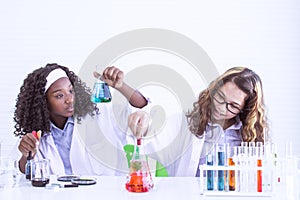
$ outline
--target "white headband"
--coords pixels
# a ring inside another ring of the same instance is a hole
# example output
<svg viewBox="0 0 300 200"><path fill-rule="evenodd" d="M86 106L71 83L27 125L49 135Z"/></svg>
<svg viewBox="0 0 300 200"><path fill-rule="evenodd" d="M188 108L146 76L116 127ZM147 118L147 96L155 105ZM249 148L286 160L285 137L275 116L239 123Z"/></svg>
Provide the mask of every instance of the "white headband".
<svg viewBox="0 0 300 200"><path fill-rule="evenodd" d="M50 72L46 78L47 81L45 87L45 93L46 93L50 86L57 80L64 77L68 78L68 77L65 71L60 68L58 68Z"/></svg>

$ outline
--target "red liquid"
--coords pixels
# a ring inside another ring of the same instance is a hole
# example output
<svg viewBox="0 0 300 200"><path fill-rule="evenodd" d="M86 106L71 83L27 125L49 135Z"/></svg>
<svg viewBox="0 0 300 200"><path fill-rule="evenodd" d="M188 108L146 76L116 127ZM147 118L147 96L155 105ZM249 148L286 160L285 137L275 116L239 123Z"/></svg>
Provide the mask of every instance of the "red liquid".
<svg viewBox="0 0 300 200"><path fill-rule="evenodd" d="M127 177L127 181L125 185L125 188L130 192L134 192L138 193L147 192L153 188L153 183L150 172L146 157L142 156L140 156L139 147L141 144L141 139L137 139L137 144L138 144L135 149L135 155L133 156L133 160L130 163L130 172L128 176Z"/></svg>
<svg viewBox="0 0 300 200"><path fill-rule="evenodd" d="M133 173L132 173L130 177L130 181L125 185L126 189L130 192L135 192L139 193L144 192L148 192L149 190L149 188L144 184L143 180L143 176L141 174Z"/></svg>
<svg viewBox="0 0 300 200"><path fill-rule="evenodd" d="M262 192L262 170L257 170L257 192ZM262 160L258 159L257 161L257 165L258 167L262 167Z"/></svg>

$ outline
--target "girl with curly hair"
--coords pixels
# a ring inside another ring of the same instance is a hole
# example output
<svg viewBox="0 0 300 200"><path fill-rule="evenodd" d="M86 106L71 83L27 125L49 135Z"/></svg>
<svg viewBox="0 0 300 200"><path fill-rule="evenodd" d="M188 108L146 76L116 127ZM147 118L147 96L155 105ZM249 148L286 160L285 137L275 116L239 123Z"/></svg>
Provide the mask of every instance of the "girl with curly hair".
<svg viewBox="0 0 300 200"><path fill-rule="evenodd" d="M215 144L223 144L227 143L231 146L239 146L242 142L263 142L268 139L268 126L263 95L262 83L260 77L253 71L244 67L235 67L228 70L209 84L208 88L204 90L200 93L197 101L193 105L193 109L181 116L168 119L166 123L166 127L173 126L171 130L167 127L165 132L158 134L150 134L155 136L156 140L148 145L149 152L166 167L170 176L199 176L198 164L204 164L206 155L213 150ZM147 113L139 111L130 115L128 122L130 128L135 136L145 135L147 128L143 128L142 131L136 132L138 127L146 127L150 117ZM161 144L165 139L167 144L163 148L158 146L157 143ZM149 127L147 135L153 128Z"/></svg>
<svg viewBox="0 0 300 200"><path fill-rule="evenodd" d="M76 124L82 124L87 117L94 118L108 113L99 109L96 104L90 101L91 91L80 79L75 73L66 67L55 64L47 64L46 66L35 70L27 76L20 89L17 99L14 116L15 126L14 134L21 137L18 148L22 155L19 161L19 168L24 174L26 161L29 151L35 158L45 158L50 160L50 169L53 174L71 174L78 173L91 174L96 173L92 165L97 163L93 156L89 155L85 146L78 142L81 139L74 133ZM102 77L105 82L116 89L124 95L134 107L140 108L146 105L147 101L140 93L135 91L123 81L123 72L114 67L108 67L103 72ZM41 137L36 137L32 131L42 131ZM98 167L100 173L105 173L105 168L103 171Z"/></svg>

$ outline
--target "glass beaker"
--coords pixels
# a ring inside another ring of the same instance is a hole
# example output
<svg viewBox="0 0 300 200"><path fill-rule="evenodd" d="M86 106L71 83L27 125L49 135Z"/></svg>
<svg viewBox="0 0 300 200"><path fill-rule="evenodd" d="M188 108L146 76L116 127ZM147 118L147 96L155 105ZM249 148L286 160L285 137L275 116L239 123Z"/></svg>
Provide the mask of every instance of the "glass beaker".
<svg viewBox="0 0 300 200"><path fill-rule="evenodd" d="M137 145L135 145L134 153L131 161L130 162L130 167L129 172L125 186L128 191L131 192L141 193L150 191L153 187L154 186L151 174L147 160L146 156L143 151L143 149L141 146L141 139L137 139Z"/></svg>
<svg viewBox="0 0 300 200"><path fill-rule="evenodd" d="M15 186L16 184L16 171L17 171L15 163L16 163L16 161L9 157L0 157L0 188L10 188Z"/></svg>
<svg viewBox="0 0 300 200"><path fill-rule="evenodd" d="M100 103L111 102L112 97L111 96L110 90L108 84L101 80L101 76L102 75L98 76L95 83L94 84L91 96L91 101L95 103Z"/></svg>
<svg viewBox="0 0 300 200"><path fill-rule="evenodd" d="M49 160L47 159L42 159L38 160L34 160L34 167L35 168L31 169L35 171L31 174L33 174L35 175L31 177L31 183L33 186L40 187L45 187L49 182L50 175Z"/></svg>

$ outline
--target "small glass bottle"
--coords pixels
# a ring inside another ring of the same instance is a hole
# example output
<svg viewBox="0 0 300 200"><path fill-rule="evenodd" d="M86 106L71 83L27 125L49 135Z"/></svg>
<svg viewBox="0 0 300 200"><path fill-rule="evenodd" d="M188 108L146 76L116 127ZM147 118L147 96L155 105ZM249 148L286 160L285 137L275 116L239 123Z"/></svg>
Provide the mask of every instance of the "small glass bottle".
<svg viewBox="0 0 300 200"><path fill-rule="evenodd" d="M150 191L153 187L154 186L151 174L146 157L146 156L143 151L141 145L141 139L137 139L137 145L135 145L135 147L133 157L130 163L129 175L127 177L127 181L125 185L126 189L130 192L134 192L139 193L146 192Z"/></svg>
<svg viewBox="0 0 300 200"><path fill-rule="evenodd" d="M25 166L25 176L26 180L30 181L33 177L34 179L34 164L33 160L32 153L30 150L29 153L27 157L27 160Z"/></svg>
<svg viewBox="0 0 300 200"><path fill-rule="evenodd" d="M98 75L95 83L94 84L91 96L91 101L95 103L100 103L111 102L112 99L110 91L108 84L101 80L101 75Z"/></svg>

